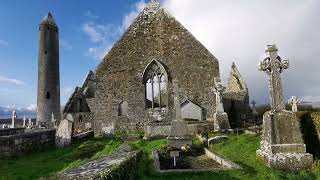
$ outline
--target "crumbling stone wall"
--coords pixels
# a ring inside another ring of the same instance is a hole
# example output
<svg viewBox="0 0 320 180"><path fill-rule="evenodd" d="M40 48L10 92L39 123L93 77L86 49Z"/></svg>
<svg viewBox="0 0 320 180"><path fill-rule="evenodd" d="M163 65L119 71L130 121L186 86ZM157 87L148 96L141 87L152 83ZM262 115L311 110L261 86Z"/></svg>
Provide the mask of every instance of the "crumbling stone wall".
<svg viewBox="0 0 320 180"><path fill-rule="evenodd" d="M25 132L25 128L9 128L7 129L0 129L0 137L3 136L15 135L19 134L23 134Z"/></svg>
<svg viewBox="0 0 320 180"><path fill-rule="evenodd" d="M179 82L181 99L187 98L199 105L207 112L207 117L212 117L214 108L214 96L210 89L213 85L214 77L219 77L219 64L217 59L187 30L173 17L161 7L148 5L104 58L97 68L95 73L96 83L94 115L95 121L95 133L101 134L102 125L114 122L116 128L135 129L141 129L146 123L157 120L154 115L154 111L146 109L145 93L145 86L143 82L143 77L144 71L147 66L152 60L156 60L164 66L168 76L167 88L168 96L166 96L168 104L167 111L155 112L161 115L162 121L171 121L173 118L173 95L172 80L176 78ZM117 111L119 103L125 100L128 104L128 112L126 117L119 117Z"/></svg>
<svg viewBox="0 0 320 180"><path fill-rule="evenodd" d="M223 97L223 101L225 112L227 112L229 119L230 124L232 128L238 127L242 125L244 121L252 117L250 115L249 94L248 89L246 83L239 72L234 63L233 63L231 67L231 70L230 75L228 81L226 92Z"/></svg>
<svg viewBox="0 0 320 180"><path fill-rule="evenodd" d="M75 134L83 132L93 128L94 115L91 111L94 107L94 95L95 87L94 74L91 70L87 76L82 86L83 87L77 87L67 102L65 107L63 111L63 114L64 118L67 114L71 114L74 120L74 132Z"/></svg>
<svg viewBox="0 0 320 180"><path fill-rule="evenodd" d="M0 139L0 159L13 157L19 155L34 151L35 150L41 150L51 146L54 146L55 140L55 130L53 129L51 130L36 130L26 131L25 133L21 134L12 135L6 136L1 136Z"/></svg>

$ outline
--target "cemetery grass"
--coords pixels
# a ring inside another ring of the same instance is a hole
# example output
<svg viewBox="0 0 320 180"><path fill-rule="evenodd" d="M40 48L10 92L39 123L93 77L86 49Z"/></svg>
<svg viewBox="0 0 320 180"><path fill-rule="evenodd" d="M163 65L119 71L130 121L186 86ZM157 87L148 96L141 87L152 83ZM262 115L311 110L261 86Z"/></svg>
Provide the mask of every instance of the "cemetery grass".
<svg viewBox="0 0 320 180"><path fill-rule="evenodd" d="M256 151L260 146L260 135L246 135L248 134L232 135L229 134L229 138L224 142L209 146L209 149L239 164L244 169L238 170L226 170L218 171L200 172L196 173L192 172L176 173L168 173L160 174L155 172L153 166L153 161L151 155L152 151L167 143L165 139L146 141L142 140L134 142L133 145L135 148L144 150L144 156L138 171L138 179L148 180L146 179L161 180L184 180L188 179L197 180L210 180L214 178L221 179L298 179L320 179L320 165L317 158L311 170L306 170L296 173L287 172L268 168L260 158L256 156Z"/></svg>
<svg viewBox="0 0 320 180"><path fill-rule="evenodd" d="M19 179L23 180L28 179L38 179L42 177L46 177L53 176L62 171L76 167L90 160L109 155L117 149L122 143L121 139L113 138L95 138L93 139L85 140L73 144L67 148L59 149L52 147L53 149L42 152L33 152L29 154L17 157L13 159L7 160L0 160L0 180L13 179Z"/></svg>

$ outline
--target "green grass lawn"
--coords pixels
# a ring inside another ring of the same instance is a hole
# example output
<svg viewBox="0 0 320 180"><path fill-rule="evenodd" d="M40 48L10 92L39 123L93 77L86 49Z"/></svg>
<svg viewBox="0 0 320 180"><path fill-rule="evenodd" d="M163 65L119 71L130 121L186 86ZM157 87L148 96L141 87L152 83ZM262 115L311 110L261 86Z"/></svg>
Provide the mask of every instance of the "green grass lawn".
<svg viewBox="0 0 320 180"><path fill-rule="evenodd" d="M6 160L0 160L0 180L4 180L19 179L23 180L28 179L37 179L41 177L45 177L53 175L61 171L78 166L84 163L90 159L93 159L108 155L115 151L122 143L119 139L115 139L96 138L94 139L76 143L66 148L60 149L55 149L54 146L51 150L43 152L37 152L30 154L21 156L14 159Z"/></svg>
<svg viewBox="0 0 320 180"><path fill-rule="evenodd" d="M227 141L210 146L210 149L223 156L239 164L244 169L238 170L230 170L211 172L187 173L174 173L158 174L154 172L151 156L152 150L166 143L166 140L140 141L134 143L135 148L144 149L145 155L138 172L138 179L167 180L187 180L192 180L231 179L279 179L295 179L299 180L304 179L320 179L320 165L315 164L311 170L305 170L298 173L293 173L275 170L267 167L263 162L263 161L256 156L256 151L260 145L260 136L242 134L240 135L230 135Z"/></svg>
<svg viewBox="0 0 320 180"><path fill-rule="evenodd" d="M167 139L152 140L148 141L142 140L131 142L131 145L136 149L142 149L144 152L144 157L140 164L138 171L138 179L147 180L147 179L158 180L189 180L234 179L298 179L320 179L320 163L315 162L311 170L305 170L298 173L291 173L268 168L256 155L255 151L259 148L260 136L242 134L240 135L233 135L229 134L229 138L224 142L212 145L209 148L213 151L239 164L243 169L239 170L231 170L191 173L171 173L159 174L154 171L153 166L153 161L151 156L151 152L156 149L167 143ZM75 167L89 160L108 155L115 151L123 142L117 139L111 139L95 138L95 139L77 143L69 147L62 149L54 149L44 152L34 153L16 158L11 160L0 160L0 180L5 179L37 179L41 177L47 177L67 169ZM193 143L199 146L200 142L195 140Z"/></svg>

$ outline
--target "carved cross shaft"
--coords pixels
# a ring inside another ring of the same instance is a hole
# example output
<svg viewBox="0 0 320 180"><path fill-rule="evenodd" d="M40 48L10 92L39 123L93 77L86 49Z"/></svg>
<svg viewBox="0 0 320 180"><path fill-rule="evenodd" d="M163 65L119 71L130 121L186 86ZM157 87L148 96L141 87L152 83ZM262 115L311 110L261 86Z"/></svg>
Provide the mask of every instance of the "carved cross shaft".
<svg viewBox="0 0 320 180"><path fill-rule="evenodd" d="M216 113L223 112L224 112L223 104L222 100L222 96L224 92L226 89L221 83L221 82L220 78L216 77L215 79L214 77L214 81L215 85L214 85L213 89L212 89L215 94L216 102Z"/></svg>
<svg viewBox="0 0 320 180"><path fill-rule="evenodd" d="M176 80L173 80L174 96L175 114L176 112L176 120L182 120L181 110L180 105L179 90L178 80L174 79Z"/></svg>
<svg viewBox="0 0 320 180"><path fill-rule="evenodd" d="M266 53L268 57L263 60L263 61L259 63L259 70L262 71L266 72L270 77L269 78L269 87L271 102L271 110L274 111L280 111L285 110L285 106L283 98L283 93L281 79L281 74L284 69L288 69L289 67L289 61L287 60L282 60L280 56L278 56L277 52L278 50L275 45L268 45L267 47Z"/></svg>

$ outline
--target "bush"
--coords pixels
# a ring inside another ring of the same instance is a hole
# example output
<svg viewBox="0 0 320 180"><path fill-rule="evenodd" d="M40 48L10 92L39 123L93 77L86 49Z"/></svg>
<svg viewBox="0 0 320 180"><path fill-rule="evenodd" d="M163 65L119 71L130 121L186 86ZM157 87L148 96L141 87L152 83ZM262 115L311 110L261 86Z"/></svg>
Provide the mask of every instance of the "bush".
<svg viewBox="0 0 320 180"><path fill-rule="evenodd" d="M99 142L98 142L89 141L84 143L74 150L70 155L70 159L74 160L90 158L92 157L98 152L104 149L105 145L103 143Z"/></svg>

